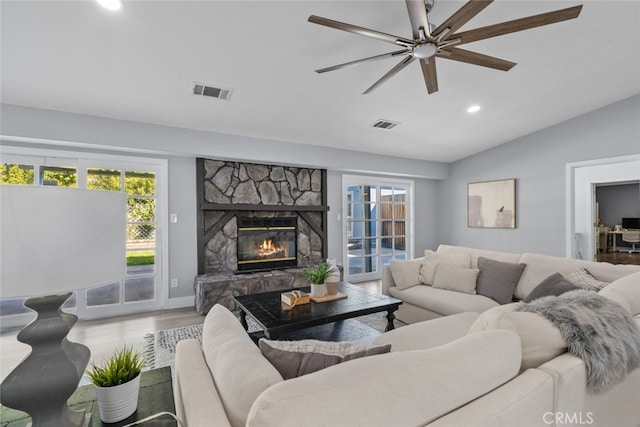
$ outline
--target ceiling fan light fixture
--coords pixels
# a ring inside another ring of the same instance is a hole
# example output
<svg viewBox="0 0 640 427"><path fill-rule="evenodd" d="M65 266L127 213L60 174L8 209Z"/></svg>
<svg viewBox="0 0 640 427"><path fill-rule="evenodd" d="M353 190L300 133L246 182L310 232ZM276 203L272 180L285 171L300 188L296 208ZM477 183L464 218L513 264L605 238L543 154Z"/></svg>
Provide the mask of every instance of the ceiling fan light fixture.
<svg viewBox="0 0 640 427"><path fill-rule="evenodd" d="M123 6L123 1L121 0L96 0L100 5L106 9L113 11L115 11L120 10Z"/></svg>
<svg viewBox="0 0 640 427"><path fill-rule="evenodd" d="M437 53L438 49L437 44L428 42L430 43L426 43L420 44L413 50L412 54L415 58L420 59L430 58Z"/></svg>
<svg viewBox="0 0 640 427"><path fill-rule="evenodd" d="M421 68L427 92L431 94L438 91L438 84L435 58L431 60L436 55L450 60L505 71L510 70L516 63L457 47L461 45L577 18L584 5L575 6L495 24L460 32L458 31L489 5L494 0L468 0L441 24L432 30L428 15L434 0L405 0L412 31L412 38L407 38L347 23L312 15L308 17L309 22L397 45L404 46L402 50L387 53L324 68L316 72L331 71L366 62L406 54L402 61L392 68L362 94L368 94L397 74L417 58Z"/></svg>

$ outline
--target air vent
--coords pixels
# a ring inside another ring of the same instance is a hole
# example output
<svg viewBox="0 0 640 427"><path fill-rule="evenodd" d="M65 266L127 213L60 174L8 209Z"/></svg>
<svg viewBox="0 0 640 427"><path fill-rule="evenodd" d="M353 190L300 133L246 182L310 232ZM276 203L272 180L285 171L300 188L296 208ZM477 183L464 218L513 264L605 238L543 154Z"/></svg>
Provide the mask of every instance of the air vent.
<svg viewBox="0 0 640 427"><path fill-rule="evenodd" d="M224 100L229 100L232 90L230 89L204 85L196 82L193 83L192 93L195 95L206 96Z"/></svg>
<svg viewBox="0 0 640 427"><path fill-rule="evenodd" d="M389 130L395 127L400 124L400 123L387 120L383 119L381 119L372 124L372 127L377 128L379 128Z"/></svg>

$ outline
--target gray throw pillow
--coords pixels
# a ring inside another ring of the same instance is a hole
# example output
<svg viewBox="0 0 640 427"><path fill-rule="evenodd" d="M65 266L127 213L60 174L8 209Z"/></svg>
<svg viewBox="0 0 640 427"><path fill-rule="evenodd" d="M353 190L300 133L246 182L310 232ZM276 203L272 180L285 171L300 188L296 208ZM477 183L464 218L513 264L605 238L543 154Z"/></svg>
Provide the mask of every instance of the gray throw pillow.
<svg viewBox="0 0 640 427"><path fill-rule="evenodd" d="M539 298L546 296L558 296L572 290L581 289L566 279L559 273L555 273L545 279L532 290L523 300L523 301L527 303Z"/></svg>
<svg viewBox="0 0 640 427"><path fill-rule="evenodd" d="M264 338L259 340L259 347L265 357L278 371L285 380L311 373L336 364L362 357L391 352L391 345L374 346L361 342L352 341L340 342L331 342L315 340L285 341L269 340Z"/></svg>
<svg viewBox="0 0 640 427"><path fill-rule="evenodd" d="M498 261L483 257L478 257L478 263L479 271L476 289L477 294L485 296L490 298L501 304L506 304L512 301L514 290L527 264L516 264Z"/></svg>

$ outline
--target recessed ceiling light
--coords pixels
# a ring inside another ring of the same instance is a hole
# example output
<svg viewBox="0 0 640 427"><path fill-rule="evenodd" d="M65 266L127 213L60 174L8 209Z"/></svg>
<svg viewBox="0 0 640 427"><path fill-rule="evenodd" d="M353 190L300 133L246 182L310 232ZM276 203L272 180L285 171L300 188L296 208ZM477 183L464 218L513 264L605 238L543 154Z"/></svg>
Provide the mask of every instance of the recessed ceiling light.
<svg viewBox="0 0 640 427"><path fill-rule="evenodd" d="M473 105L468 108L467 107L467 112L470 113L475 113L479 111L480 110L480 106L478 105Z"/></svg>
<svg viewBox="0 0 640 427"><path fill-rule="evenodd" d="M122 0L97 0L98 3L103 7L109 10L116 11L122 8L123 4Z"/></svg>

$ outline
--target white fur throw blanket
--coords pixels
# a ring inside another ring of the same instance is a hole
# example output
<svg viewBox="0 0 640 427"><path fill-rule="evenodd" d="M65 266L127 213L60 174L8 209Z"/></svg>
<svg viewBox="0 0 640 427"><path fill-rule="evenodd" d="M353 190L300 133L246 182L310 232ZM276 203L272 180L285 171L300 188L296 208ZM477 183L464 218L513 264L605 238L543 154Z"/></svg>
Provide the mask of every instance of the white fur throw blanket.
<svg viewBox="0 0 640 427"><path fill-rule="evenodd" d="M540 298L528 303L518 304L518 310L538 313L550 320L561 332L567 343L569 352L583 360L586 366L588 391L595 393L604 392L623 380L627 374L640 366L640 328L631 315L621 306L615 302L594 292L583 290L574 290L558 296L549 296Z"/></svg>

